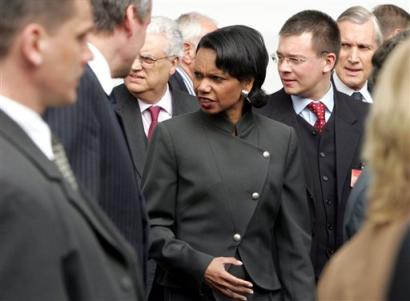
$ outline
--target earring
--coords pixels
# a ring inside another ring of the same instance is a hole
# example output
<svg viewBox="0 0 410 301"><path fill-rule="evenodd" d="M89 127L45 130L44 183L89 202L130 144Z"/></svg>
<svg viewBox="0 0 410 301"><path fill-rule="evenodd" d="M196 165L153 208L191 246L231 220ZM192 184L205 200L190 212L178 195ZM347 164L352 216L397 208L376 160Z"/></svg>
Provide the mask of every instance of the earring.
<svg viewBox="0 0 410 301"><path fill-rule="evenodd" d="M248 96L249 94L250 93L246 90L241 90L241 93L245 100L247 100L250 104L251 102Z"/></svg>

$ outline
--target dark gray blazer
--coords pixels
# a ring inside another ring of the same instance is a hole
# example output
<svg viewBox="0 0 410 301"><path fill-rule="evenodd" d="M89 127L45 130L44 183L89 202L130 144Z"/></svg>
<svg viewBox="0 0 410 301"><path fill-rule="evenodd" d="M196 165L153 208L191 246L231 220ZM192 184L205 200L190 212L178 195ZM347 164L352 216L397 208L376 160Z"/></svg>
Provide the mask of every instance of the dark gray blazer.
<svg viewBox="0 0 410 301"><path fill-rule="evenodd" d="M143 169L146 155L147 143L147 138L145 134L139 104L137 100L128 90L126 86L123 84L116 87L113 92L116 102L115 110L119 117L119 119L127 141L130 153L131 153L135 170L139 179L142 177ZM198 101L195 97L178 90L171 89L172 105L173 115L176 116L195 111L199 109Z"/></svg>
<svg viewBox="0 0 410 301"><path fill-rule="evenodd" d="M48 110L46 119L54 133L59 137L66 150L68 158L79 183L90 197L99 204L135 249L140 263L138 270L142 280L146 278L147 240L147 218L145 210L145 206L134 170L132 160L127 145L116 116L104 91L91 68L87 66L79 85L77 101L73 106Z"/></svg>
<svg viewBox="0 0 410 301"><path fill-rule="evenodd" d="M0 110L0 231L1 235L0 254L0 300L38 300L47 301L62 300L83 301L118 300L143 300L143 289L140 275L136 275L137 265L132 249L125 241L99 208L91 202L87 202L65 182L55 165L49 160L44 155L20 127Z"/></svg>
<svg viewBox="0 0 410 301"><path fill-rule="evenodd" d="M164 286L182 288L187 291L199 291L207 267L213 258L221 256L240 258L253 283L262 288L273 291L280 289L285 300L313 300L314 282L313 270L309 259L310 237L308 208L304 191L304 182L299 150L294 132L291 128L262 116L247 112L236 127L238 136L232 136L232 125L220 115L210 115L200 111L173 118L159 124L149 147L142 182L150 219L152 243L149 254L160 264L158 281Z"/></svg>

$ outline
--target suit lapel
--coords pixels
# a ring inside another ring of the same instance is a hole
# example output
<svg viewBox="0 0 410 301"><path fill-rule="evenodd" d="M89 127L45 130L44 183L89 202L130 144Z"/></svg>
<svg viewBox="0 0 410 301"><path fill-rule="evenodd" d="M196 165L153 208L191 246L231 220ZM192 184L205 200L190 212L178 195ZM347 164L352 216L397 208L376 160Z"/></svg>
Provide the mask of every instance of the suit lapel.
<svg viewBox="0 0 410 301"><path fill-rule="evenodd" d="M117 102L116 111L121 121L125 134L128 146L130 150L134 167L141 178L144 165L147 145L147 138L146 138L143 126L141 113L138 101L132 94L130 94L125 85L121 85L115 89L114 92Z"/></svg>
<svg viewBox="0 0 410 301"><path fill-rule="evenodd" d="M105 226L101 224L100 220L96 217L95 212L91 211L88 206L78 193L74 192L67 182L62 179L62 176L53 162L48 159L34 143L26 133L12 120L4 113L0 109L0 133L12 144L35 166L52 182L58 183L69 200L79 212L83 216L87 219L91 226L115 248L117 248L117 245L111 234L107 231Z"/></svg>
<svg viewBox="0 0 410 301"><path fill-rule="evenodd" d="M271 111L268 116L293 128L296 132L299 137L299 124L297 118L298 118L293 108L291 97L287 94L286 94L283 89L276 94L271 95L268 101L272 102L271 106L270 104ZM302 160L303 164L305 177L307 193L313 198L313 189L314 185L313 178L309 176L309 172L313 167L308 159L303 154L305 154L304 148L302 144L299 144L301 148L302 152Z"/></svg>
<svg viewBox="0 0 410 301"><path fill-rule="evenodd" d="M336 160L336 167L337 187L338 201L342 200L342 193L345 182L350 180L352 162L353 160L360 141L360 132L357 128L358 124L356 115L341 97L341 95L335 91L335 126Z"/></svg>
<svg viewBox="0 0 410 301"><path fill-rule="evenodd" d="M199 107L196 97L190 95L184 92L179 91L174 89L170 85L170 89L172 100L172 104L173 116L176 116L192 112L197 110Z"/></svg>

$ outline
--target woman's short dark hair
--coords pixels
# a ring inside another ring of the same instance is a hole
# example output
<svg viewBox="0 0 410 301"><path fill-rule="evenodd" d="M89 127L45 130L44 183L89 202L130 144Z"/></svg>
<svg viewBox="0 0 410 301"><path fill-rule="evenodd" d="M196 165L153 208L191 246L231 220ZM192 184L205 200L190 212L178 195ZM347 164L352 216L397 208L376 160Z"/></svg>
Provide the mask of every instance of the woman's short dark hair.
<svg viewBox="0 0 410 301"><path fill-rule="evenodd" d="M234 25L221 28L215 31L209 33L202 38L198 44L197 51L201 48L213 49L216 53L216 67L220 69L241 81L254 80L253 87L249 93L248 97L253 106L258 107L263 106L266 102L265 95L262 88L266 75L266 71L269 58L262 35L254 29L243 25Z"/></svg>

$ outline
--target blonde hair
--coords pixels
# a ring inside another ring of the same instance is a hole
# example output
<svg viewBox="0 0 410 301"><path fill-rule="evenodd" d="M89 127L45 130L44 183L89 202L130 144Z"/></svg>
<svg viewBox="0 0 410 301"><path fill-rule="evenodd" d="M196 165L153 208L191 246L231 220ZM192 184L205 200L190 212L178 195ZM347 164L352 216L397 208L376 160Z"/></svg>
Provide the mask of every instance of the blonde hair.
<svg viewBox="0 0 410 301"><path fill-rule="evenodd" d="M374 175L373 180L370 186L369 197L370 201L368 215L368 221L375 226L409 216L410 212L410 40L407 39L393 51L382 70L376 87L374 96L375 102L371 110L366 129L366 138L364 148L364 156L368 161Z"/></svg>

